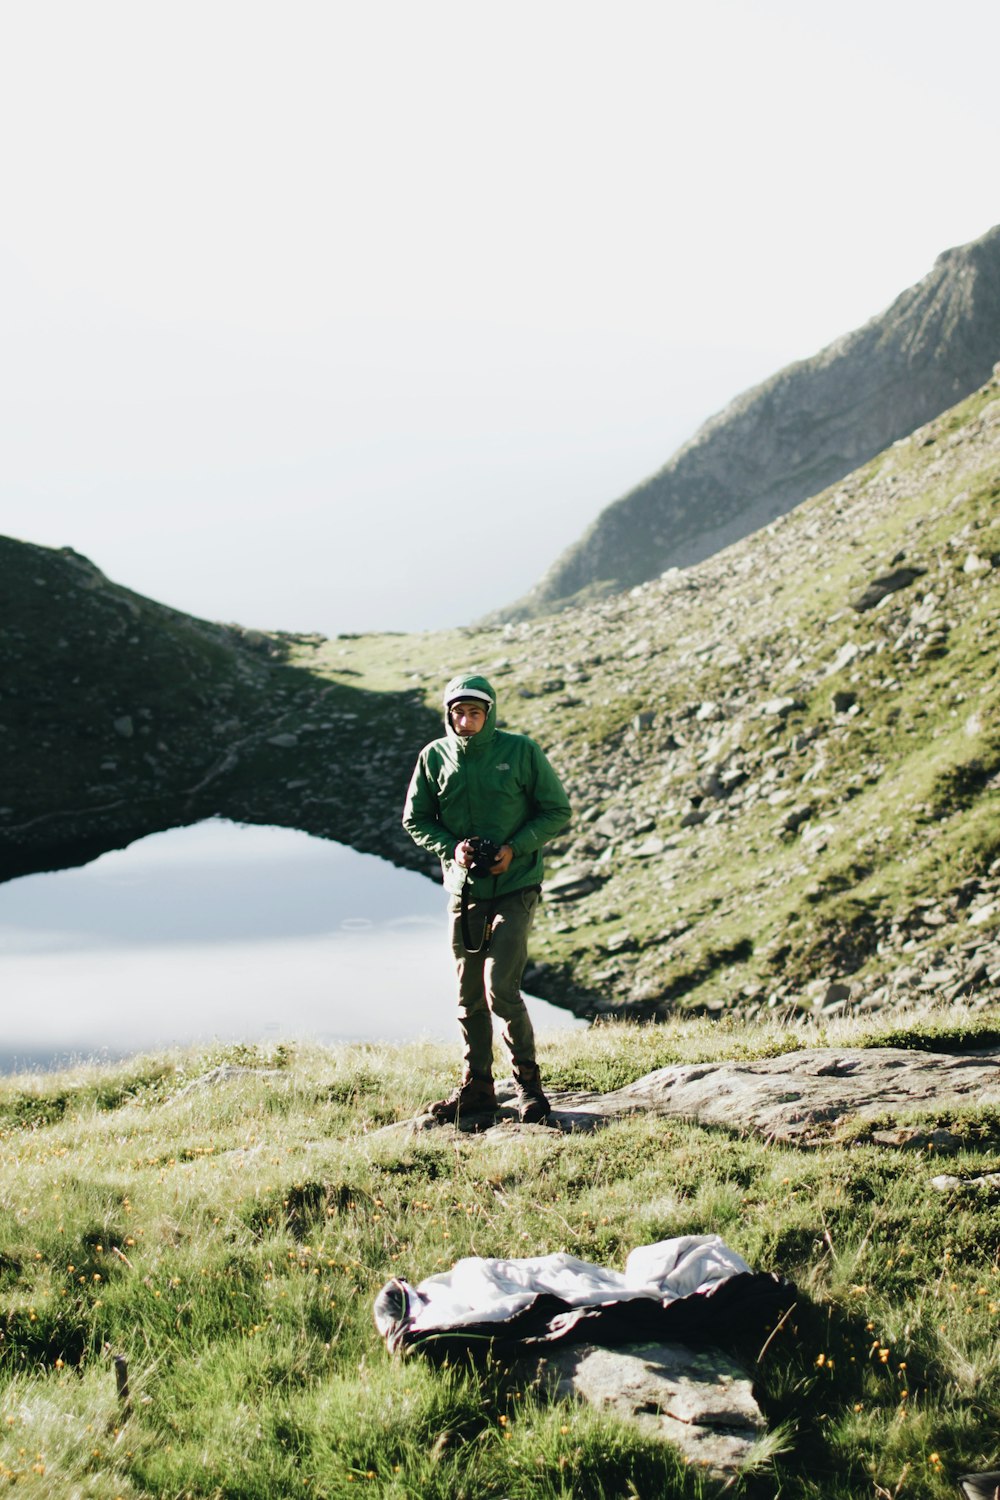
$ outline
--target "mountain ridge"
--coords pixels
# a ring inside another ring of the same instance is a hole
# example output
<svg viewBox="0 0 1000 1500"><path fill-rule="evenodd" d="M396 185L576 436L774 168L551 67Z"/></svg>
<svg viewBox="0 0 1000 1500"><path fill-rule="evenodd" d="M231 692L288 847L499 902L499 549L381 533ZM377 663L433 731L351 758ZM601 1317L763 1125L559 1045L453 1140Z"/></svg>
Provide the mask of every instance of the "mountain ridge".
<svg viewBox="0 0 1000 1500"><path fill-rule="evenodd" d="M527 595L489 614L484 624L521 619L584 602L648 580L668 566L690 566L756 530L844 476L896 440L941 413L986 380L1000 353L1000 224L973 242L941 252L928 276L896 297L889 308L808 358L793 363L737 397L712 417L655 473L606 507L578 540L562 553Z"/></svg>

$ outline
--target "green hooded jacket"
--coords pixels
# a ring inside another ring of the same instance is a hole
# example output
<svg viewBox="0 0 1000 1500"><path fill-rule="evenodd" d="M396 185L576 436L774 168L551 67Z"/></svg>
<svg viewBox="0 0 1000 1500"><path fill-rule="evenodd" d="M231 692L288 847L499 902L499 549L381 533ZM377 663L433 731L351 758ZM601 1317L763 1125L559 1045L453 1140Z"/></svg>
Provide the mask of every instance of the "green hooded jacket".
<svg viewBox="0 0 1000 1500"><path fill-rule="evenodd" d="M504 875L467 880L470 898L483 899L542 883L543 873L542 846L569 823L571 811L565 790L541 748L532 738L497 728L495 692L487 679L475 675L453 678L445 689L446 736L429 743L421 752L411 779L401 822L416 844L440 857L445 887L453 894L459 894L468 877L453 857L456 844L475 834L512 847L515 856ZM487 709L486 723L478 733L463 739L451 727L447 704L465 695L481 699Z"/></svg>

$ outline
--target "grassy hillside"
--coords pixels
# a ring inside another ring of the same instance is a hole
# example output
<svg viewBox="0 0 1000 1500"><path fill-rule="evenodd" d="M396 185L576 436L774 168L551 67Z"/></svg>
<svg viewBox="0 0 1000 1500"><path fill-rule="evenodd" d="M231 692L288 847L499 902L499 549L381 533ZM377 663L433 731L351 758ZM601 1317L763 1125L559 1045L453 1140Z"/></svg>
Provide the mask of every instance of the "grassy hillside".
<svg viewBox="0 0 1000 1500"><path fill-rule="evenodd" d="M214 1051L138 1058L127 1065L0 1081L0 1478L26 1496L261 1500L372 1494L398 1500L482 1500L483 1496L592 1500L699 1496L713 1490L670 1453L590 1409L545 1404L530 1383L494 1363L477 1372L388 1357L371 1322L373 1296L392 1275L419 1281L464 1255L546 1254L560 1249L619 1270L633 1246L676 1234L717 1232L757 1269L783 1271L799 1288L795 1312L771 1337L740 1348L771 1430L758 1464L729 1491L756 1500L952 1496L957 1473L997 1465L999 1225L995 1187L937 1192L934 1152L888 1152L847 1131L812 1152L642 1115L587 1136L539 1129L491 1137L386 1130L451 1080L449 1050L418 1046ZM786 1028L686 1021L645 1029L610 1025L543 1044L543 1062L555 1086L586 1088L625 1081L666 1062L764 1055L792 1045ZM994 1112L969 1108L926 1116L962 1142L946 1169L963 1178L995 1168L1000 1125ZM854 1023L835 1022L820 1040L886 1041ZM926 1026L894 1041L953 1046L946 1033ZM126 1360L130 1404L117 1397L114 1356Z"/></svg>
<svg viewBox="0 0 1000 1500"><path fill-rule="evenodd" d="M995 378L973 397L788 516L695 568L670 574L606 603L499 630L312 643L293 649L293 660L313 674L384 690L420 686L432 710L444 679L454 670L481 667L498 688L501 721L539 738L565 776L577 812L572 830L556 845L531 981L537 991L592 1014L612 1008L646 1018L683 1010L806 1015L825 1005L869 1009L965 994L982 1002L1000 972L1000 679L1000 382Z"/></svg>

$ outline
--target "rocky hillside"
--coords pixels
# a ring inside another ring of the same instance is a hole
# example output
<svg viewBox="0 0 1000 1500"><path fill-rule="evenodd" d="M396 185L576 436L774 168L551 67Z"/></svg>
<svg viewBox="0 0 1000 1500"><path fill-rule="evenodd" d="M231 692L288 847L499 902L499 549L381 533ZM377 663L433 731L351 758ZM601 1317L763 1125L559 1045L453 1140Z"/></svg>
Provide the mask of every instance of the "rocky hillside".
<svg viewBox="0 0 1000 1500"><path fill-rule="evenodd" d="M651 579L670 566L688 566L760 528L843 476L983 383L1000 354L1000 229L999 225L977 241L941 254L930 274L899 297L888 310L809 359L795 364L744 394L708 422L657 473L604 510L582 538L567 550L526 597L492 618L514 620L551 611Z"/></svg>
<svg viewBox="0 0 1000 1500"><path fill-rule="evenodd" d="M498 687L502 722L537 736L565 777L577 814L572 828L554 849L529 988L584 1013L657 1017L676 1010L804 1015L954 1000L986 1006L1000 977L1000 600L1000 379L995 375L974 394L814 499L708 560L603 601L540 620L426 636L272 637L192 620L114 586L80 557L8 541L2 548L5 637L0 724L5 769L0 844L3 876L74 862L154 830L212 815L296 826L431 872L397 827L404 789L417 747L438 730L440 684L456 670L485 669Z"/></svg>
<svg viewBox="0 0 1000 1500"><path fill-rule="evenodd" d="M439 721L410 690L382 691L378 683L332 682L289 663L290 651L313 645L312 640L212 624L164 607L114 583L72 549L52 550L0 537L0 600L4 622L0 690L0 754L3 765L0 814L0 879L77 864L152 832L218 815L245 822L292 826L406 863L415 852L400 828L396 803L403 795L416 745L435 734Z"/></svg>
<svg viewBox="0 0 1000 1500"><path fill-rule="evenodd" d="M462 637L371 638L310 651L315 671L383 671L390 658L434 700L445 675L465 665L484 668L498 688L502 718L548 745L571 790L577 818L552 860L530 987L592 1016L608 1012L654 1018L685 1007L715 1015L768 1009L790 1017L966 998L971 1006L988 1004L1000 979L1000 588L1000 379L996 375L970 399L898 443L846 480L712 559L589 607Z"/></svg>

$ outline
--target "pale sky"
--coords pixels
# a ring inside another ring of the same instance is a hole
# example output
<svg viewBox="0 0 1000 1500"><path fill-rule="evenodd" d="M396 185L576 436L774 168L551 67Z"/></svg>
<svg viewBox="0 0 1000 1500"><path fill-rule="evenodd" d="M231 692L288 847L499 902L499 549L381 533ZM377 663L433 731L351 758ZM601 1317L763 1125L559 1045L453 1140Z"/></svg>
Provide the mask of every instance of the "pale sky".
<svg viewBox="0 0 1000 1500"><path fill-rule="evenodd" d="M35 0L0 7L0 531L51 546L71 545L128 587L204 617L290 631L421 630L462 623L523 593L602 508L661 465L700 422L745 388L863 322L929 271L938 252L977 237L998 221L1000 6L973 0L945 9L926 0L848 0L822 7L791 0L689 3L435 0L253 1Z"/></svg>

